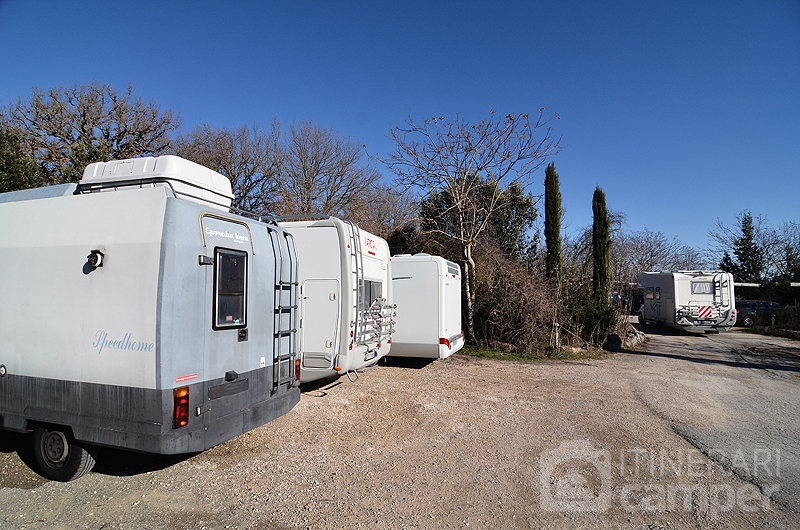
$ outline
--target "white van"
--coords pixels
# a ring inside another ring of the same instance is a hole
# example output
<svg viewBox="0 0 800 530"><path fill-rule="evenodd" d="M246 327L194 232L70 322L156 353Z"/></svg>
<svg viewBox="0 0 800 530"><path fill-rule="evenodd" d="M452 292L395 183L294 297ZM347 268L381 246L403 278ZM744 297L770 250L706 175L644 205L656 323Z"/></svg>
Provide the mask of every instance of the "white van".
<svg viewBox="0 0 800 530"><path fill-rule="evenodd" d="M403 254L392 257L392 282L394 299L396 306L396 328L393 338L390 356L432 358L446 358L462 348L465 342L461 324L461 273L459 265L441 257L423 253L413 255Z"/></svg>
<svg viewBox="0 0 800 530"><path fill-rule="evenodd" d="M293 235L298 255L298 275L301 303L300 345L301 357L300 382L308 382L345 373L353 380L358 377L359 370L374 365L390 351L394 320L389 249L385 240L362 230L352 222L329 216L300 217L306 220L294 220L290 217L279 218L279 225Z"/></svg>
<svg viewBox="0 0 800 530"><path fill-rule="evenodd" d="M644 302L639 311L639 320L641 324L656 323L679 329L689 329L710 332L730 329L736 320L733 277L730 273L715 271L691 270L687 271L641 272L636 285L644 290Z"/></svg>

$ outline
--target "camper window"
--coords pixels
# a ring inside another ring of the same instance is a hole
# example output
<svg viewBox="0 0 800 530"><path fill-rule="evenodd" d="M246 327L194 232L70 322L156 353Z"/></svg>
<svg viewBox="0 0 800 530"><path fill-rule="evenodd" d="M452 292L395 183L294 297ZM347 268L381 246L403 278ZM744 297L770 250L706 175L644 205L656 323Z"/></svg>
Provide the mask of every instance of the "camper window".
<svg viewBox="0 0 800 530"><path fill-rule="evenodd" d="M661 292L660 287L655 287L655 298L656 300L660 300L661 298Z"/></svg>
<svg viewBox="0 0 800 530"><path fill-rule="evenodd" d="M653 289L652 287L648 287L646 291L645 289L644 297L648 299L648 300L652 300L653 298Z"/></svg>
<svg viewBox="0 0 800 530"><path fill-rule="evenodd" d="M378 281L366 280L364 282L364 288L362 302L361 311L365 311L369 310L373 303L382 296L382 283Z"/></svg>
<svg viewBox="0 0 800 530"><path fill-rule="evenodd" d="M713 294L714 290L713 282L708 281L706 282L696 282L692 281L691 284L691 290L692 294Z"/></svg>
<svg viewBox="0 0 800 530"><path fill-rule="evenodd" d="M246 263L247 257L246 253L223 249L216 249L215 274L214 321L214 329L239 328L246 326L246 274L247 268Z"/></svg>

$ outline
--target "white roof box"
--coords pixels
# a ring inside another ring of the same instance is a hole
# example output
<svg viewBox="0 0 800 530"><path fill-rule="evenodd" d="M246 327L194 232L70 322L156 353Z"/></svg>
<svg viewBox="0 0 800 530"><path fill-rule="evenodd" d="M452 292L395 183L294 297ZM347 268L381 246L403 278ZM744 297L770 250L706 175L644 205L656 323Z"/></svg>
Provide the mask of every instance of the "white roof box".
<svg viewBox="0 0 800 530"><path fill-rule="evenodd" d="M92 163L86 167L80 185L81 191L89 191L147 184L163 182L168 182L178 197L226 211L230 208L234 195L228 178L212 170L194 162L172 155L138 158Z"/></svg>

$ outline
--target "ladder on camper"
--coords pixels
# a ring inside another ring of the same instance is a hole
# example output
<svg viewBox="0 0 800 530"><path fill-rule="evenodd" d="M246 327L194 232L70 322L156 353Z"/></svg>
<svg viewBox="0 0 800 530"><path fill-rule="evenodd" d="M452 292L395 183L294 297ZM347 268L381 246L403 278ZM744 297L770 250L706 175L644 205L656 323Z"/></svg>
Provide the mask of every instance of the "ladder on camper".
<svg viewBox="0 0 800 530"><path fill-rule="evenodd" d="M355 320L350 322L351 330L351 347L354 346L364 344L363 339L365 332L365 320L362 314L362 307L364 303L364 283L363 260L363 252L361 246L361 239L360 230L356 224L349 220L342 220L347 228L347 237L352 278L353 292L353 312Z"/></svg>
<svg viewBox="0 0 800 530"><path fill-rule="evenodd" d="M719 306L725 306L729 305L729 300L726 303L725 296L728 292L729 286L729 281L725 274L717 273L714 278L714 286L715 292L720 294L717 301L716 301Z"/></svg>
<svg viewBox="0 0 800 530"><path fill-rule="evenodd" d="M268 228L273 245L273 253L275 257L274 298L273 303L274 313L272 394L276 393L281 385L295 383L295 361L298 355L297 332L297 317L298 309L297 300L296 255L291 234Z"/></svg>

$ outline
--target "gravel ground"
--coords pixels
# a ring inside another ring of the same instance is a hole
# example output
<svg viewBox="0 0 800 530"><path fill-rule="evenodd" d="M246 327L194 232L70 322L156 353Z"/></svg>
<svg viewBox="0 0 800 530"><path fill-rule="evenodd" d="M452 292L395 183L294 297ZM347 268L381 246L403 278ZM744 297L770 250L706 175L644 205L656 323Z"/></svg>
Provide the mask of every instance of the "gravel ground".
<svg viewBox="0 0 800 530"><path fill-rule="evenodd" d="M677 433L681 426L709 426L731 413L706 396L708 389L722 384L713 369L744 369L722 364L702 364L704 375L693 361L658 354L686 347L684 336L656 335L636 353L617 353L600 360L530 363L478 359L459 355L419 366L379 366L352 383L345 379L305 389L300 403L288 415L204 453L175 459L107 450L92 473L72 483L46 482L27 468L13 449L16 439L3 434L0 444L0 528L177 529L224 528L272 529L295 528L632 528L799 528L800 515L767 497L737 470L709 458ZM676 386L673 370L693 374Z"/></svg>

